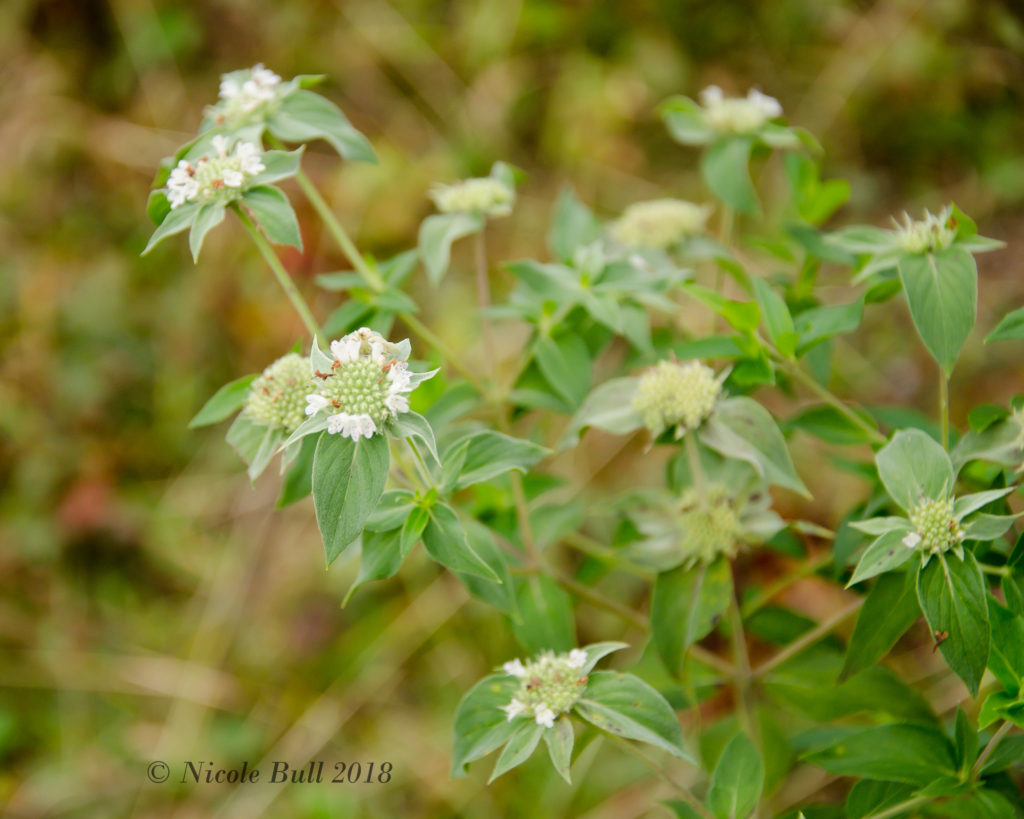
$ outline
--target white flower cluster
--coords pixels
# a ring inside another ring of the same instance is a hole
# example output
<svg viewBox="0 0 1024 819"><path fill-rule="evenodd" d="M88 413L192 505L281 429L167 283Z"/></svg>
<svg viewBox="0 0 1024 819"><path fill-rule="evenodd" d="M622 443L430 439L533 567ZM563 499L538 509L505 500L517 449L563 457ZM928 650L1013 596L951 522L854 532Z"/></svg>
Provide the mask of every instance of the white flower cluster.
<svg viewBox="0 0 1024 819"><path fill-rule="evenodd" d="M645 426L656 436L673 427L681 427L680 432L698 427L710 414L721 392L721 382L712 369L698 361L680 363L673 361L661 361L641 378L638 390L634 400L634 407L643 417Z"/></svg>
<svg viewBox="0 0 1024 819"><path fill-rule="evenodd" d="M921 502L910 513L910 520L915 530L904 537L902 541L908 548L918 549L929 554L935 554L952 550L962 552L962 544L965 534L954 514L954 503L952 499L929 499Z"/></svg>
<svg viewBox="0 0 1024 819"><path fill-rule="evenodd" d="M924 219L915 221L905 211L903 224L895 222L897 241L900 247L908 253L919 254L943 250L951 246L956 238L956 233L951 206L947 206L937 215L925 211Z"/></svg>
<svg viewBox="0 0 1024 819"><path fill-rule="evenodd" d="M367 328L362 328L331 343L330 348L334 358L329 372L314 372L318 391L307 396L306 414L311 417L326 410L331 413L327 418L327 431L358 441L362 437L369 438L380 431L385 421L409 410L408 395L415 387L406 363L393 357L396 347L379 334Z"/></svg>
<svg viewBox="0 0 1024 819"><path fill-rule="evenodd" d="M725 97L720 87L713 85L704 89L699 95L705 121L709 126L720 133L746 134L756 131L769 121L782 115L782 107L776 99L766 95L756 89L751 89L745 98Z"/></svg>
<svg viewBox="0 0 1024 819"><path fill-rule="evenodd" d="M259 425L282 429L287 433L293 432L303 421L306 398L312 385L312 372L308 358L291 353L270 364L250 385L245 404L245 414Z"/></svg>
<svg viewBox="0 0 1024 819"><path fill-rule="evenodd" d="M281 77L261 64L257 64L250 69L232 72L222 76L219 91L220 102L213 108L214 119L220 124L227 122L236 122L269 106L277 100L282 81Z"/></svg>
<svg viewBox="0 0 1024 819"><path fill-rule="evenodd" d="M489 217L503 217L511 213L515 198L515 191L500 180L490 177L466 179L449 185L436 185L429 195L441 213L477 213Z"/></svg>
<svg viewBox="0 0 1024 819"><path fill-rule="evenodd" d="M238 197L253 177L265 170L260 148L250 142L240 141L232 147L232 140L222 135L212 137L212 146L216 154L212 157L205 155L193 164L183 158L170 173L166 186L168 202L173 210L187 202L229 201Z"/></svg>
<svg viewBox="0 0 1024 819"><path fill-rule="evenodd" d="M571 709L580 696L587 681L587 676L581 672L587 662L587 652L581 649L574 649L567 653L557 655L549 651L524 664L518 659L505 663L502 670L520 680L519 688L509 704L501 707L509 721L520 716L532 717L538 725L549 728L553 726L555 718Z"/></svg>
<svg viewBox="0 0 1024 819"><path fill-rule="evenodd" d="M646 246L664 250L672 247L687 237L703 232L712 209L709 205L699 205L687 201L669 198L664 198L633 204L627 207L612 227L612 234L621 243L628 246Z"/></svg>

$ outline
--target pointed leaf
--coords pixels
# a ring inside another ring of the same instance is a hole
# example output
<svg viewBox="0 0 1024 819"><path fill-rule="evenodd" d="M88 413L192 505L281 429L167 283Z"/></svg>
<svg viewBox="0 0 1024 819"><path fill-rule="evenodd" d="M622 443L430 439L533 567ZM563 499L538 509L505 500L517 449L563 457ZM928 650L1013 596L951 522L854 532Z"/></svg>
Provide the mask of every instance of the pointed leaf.
<svg viewBox="0 0 1024 819"><path fill-rule="evenodd" d="M445 504L439 503L430 509L430 518L421 536L427 553L437 562L454 571L467 573L494 580L499 579L494 571L475 551L469 543L466 534L453 509Z"/></svg>
<svg viewBox="0 0 1024 819"><path fill-rule="evenodd" d="M696 642L711 632L731 601L733 593L732 574L728 561L722 558L707 566L701 565L690 568L681 567L658 575L654 585L651 607L651 624L654 643L667 668L674 674L679 674L682 669L686 651Z"/></svg>
<svg viewBox="0 0 1024 819"><path fill-rule="evenodd" d="M890 441L877 453L876 460L879 476L888 493L908 513L923 499L941 499L947 497L954 484L953 468L948 455L941 445L923 431L916 429L904 429L896 432Z"/></svg>
<svg viewBox="0 0 1024 819"><path fill-rule="evenodd" d="M574 738L573 728L570 718L563 714L556 722L553 728L544 731L543 736L548 748L550 758L555 769L558 773L567 783L571 784L570 768Z"/></svg>
<svg viewBox="0 0 1024 819"><path fill-rule="evenodd" d="M243 195L242 201L262 228L268 239L274 243L294 247L301 251L303 246L297 218L289 201L281 190L272 186L264 185L252 188Z"/></svg>
<svg viewBox="0 0 1024 819"><path fill-rule="evenodd" d="M872 666L884 657L920 615L920 606L916 594L916 571L886 574L878 578L865 600L846 651L846 656L840 680L844 680L861 670Z"/></svg>
<svg viewBox="0 0 1024 819"><path fill-rule="evenodd" d="M338 107L320 95L307 90L300 90L285 98L279 110L268 122L268 129L280 139L289 142L305 142L321 138L326 140L344 158L355 161L376 162L376 156L371 145L364 135L354 128Z"/></svg>
<svg viewBox="0 0 1024 819"><path fill-rule="evenodd" d="M533 722L523 719L518 719L513 722L517 726L514 733L505 746L488 781L488 785L497 778L520 764L530 757L536 748L546 728Z"/></svg>
<svg viewBox="0 0 1024 819"><path fill-rule="evenodd" d="M746 819L757 804L764 784L765 770L760 755L751 741L744 733L740 732L727 745L716 765L707 799L708 806L717 819Z"/></svg>
<svg viewBox="0 0 1024 819"><path fill-rule="evenodd" d="M484 228L485 218L481 214L471 213L446 213L428 216L421 224L418 241L419 250L431 284L438 285L449 268L451 246L456 240L478 232Z"/></svg>
<svg viewBox="0 0 1024 819"><path fill-rule="evenodd" d="M461 700L456 711L454 723L454 745L452 757L451 776L455 778L466 775L469 763L490 753L506 743L519 726L513 721L508 721L502 706L510 704L519 686L519 679L506 674L494 674L485 678L475 685Z"/></svg>
<svg viewBox="0 0 1024 819"><path fill-rule="evenodd" d="M252 374L237 379L223 386L211 397L191 420L187 426L191 429L214 424L226 419L242 408L248 395L249 386L258 374Z"/></svg>

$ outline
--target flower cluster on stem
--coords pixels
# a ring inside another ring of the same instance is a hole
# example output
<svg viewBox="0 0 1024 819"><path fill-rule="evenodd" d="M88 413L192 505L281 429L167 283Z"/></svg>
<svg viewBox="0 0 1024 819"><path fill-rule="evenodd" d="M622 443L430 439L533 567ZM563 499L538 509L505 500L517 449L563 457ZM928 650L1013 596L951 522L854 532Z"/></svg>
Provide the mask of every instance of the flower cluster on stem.
<svg viewBox="0 0 1024 819"><path fill-rule="evenodd" d="M783 112L780 103L774 98L764 94L756 89L751 89L746 97L726 97L721 88L716 85L711 85L704 89L699 96L706 123L720 133L744 134L755 132L769 121L781 116Z"/></svg>
<svg viewBox="0 0 1024 819"><path fill-rule="evenodd" d="M260 148L251 142L240 141L232 146L232 140L222 135L215 135L211 142L215 154L203 156L194 163L182 158L168 176L166 188L168 201L172 210L188 202L207 203L217 201L229 202L239 198L251 182L252 178L265 170Z"/></svg>
<svg viewBox="0 0 1024 819"><path fill-rule="evenodd" d="M518 717L533 718L538 725L552 727L556 718L571 709L582 693L587 681L587 675L582 672L587 662L587 652L581 649L574 649L567 653L559 654L549 651L524 664L518 659L505 663L503 669L506 673L519 679L520 685L510 703L502 708L510 721Z"/></svg>
<svg viewBox="0 0 1024 819"><path fill-rule="evenodd" d="M309 359L296 353L290 353L271 364L251 384L247 394L244 412L255 424L281 429L290 434L303 422L307 396L312 386L312 374Z"/></svg>
<svg viewBox="0 0 1024 819"><path fill-rule="evenodd" d="M676 428L678 438L687 430L696 428L710 415L721 392L721 378L716 376L712 369L698 361L681 362L671 361L662 361L642 376L633 406L642 416L645 426L656 436L669 429Z"/></svg>

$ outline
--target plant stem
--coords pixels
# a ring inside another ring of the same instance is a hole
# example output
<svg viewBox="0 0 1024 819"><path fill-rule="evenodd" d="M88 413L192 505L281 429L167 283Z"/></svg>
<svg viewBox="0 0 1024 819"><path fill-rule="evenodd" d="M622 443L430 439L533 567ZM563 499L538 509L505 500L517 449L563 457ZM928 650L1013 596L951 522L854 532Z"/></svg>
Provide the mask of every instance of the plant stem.
<svg viewBox="0 0 1024 819"><path fill-rule="evenodd" d="M596 559L611 564L625 572L648 582L653 582L656 577L655 571L627 561L615 550L602 545L592 538L578 532L572 532L563 536L562 543L567 546Z"/></svg>
<svg viewBox="0 0 1024 819"><path fill-rule="evenodd" d="M986 762L991 754L1006 735L1012 729L1012 722L1006 721L1000 727L986 745L984 749L972 767L971 772L971 778L977 778Z"/></svg>
<svg viewBox="0 0 1024 819"><path fill-rule="evenodd" d="M931 801L931 797L925 796L917 796L900 803L890 808L880 812L871 814L864 819L889 819L900 815L912 809L925 804Z"/></svg>
<svg viewBox="0 0 1024 819"><path fill-rule="evenodd" d="M386 284L378 273L363 258L352 240L308 176L300 169L295 178L298 184L331 235L353 267L372 291L379 293L386 289ZM417 335L440 353L449 365L461 375L483 396L489 397L491 392L468 365L464 364L448 345L414 315L405 311L399 311L396 315ZM272 137L268 140L275 147L285 147Z"/></svg>
<svg viewBox="0 0 1024 819"><path fill-rule="evenodd" d="M642 631L646 631L650 628L647 620L629 608L618 602L606 597L588 586L582 584L547 565L539 567L559 584L562 588L594 606L614 614L632 626Z"/></svg>
<svg viewBox="0 0 1024 819"><path fill-rule="evenodd" d="M429 488L438 489L425 461L412 437L405 439L408 444L424 480Z"/></svg>
<svg viewBox="0 0 1024 819"><path fill-rule="evenodd" d="M860 598L802 635L753 671L753 677L759 678L796 655L828 634L839 625L860 610L866 598Z"/></svg>
<svg viewBox="0 0 1024 819"><path fill-rule="evenodd" d="M748 617L759 610L780 592L793 583L815 573L832 562L833 558L832 553L826 552L812 560L804 562L794 571L779 578L768 585L756 595L748 600L741 608L742 617Z"/></svg>
<svg viewBox="0 0 1024 819"><path fill-rule="evenodd" d="M753 677L750 666L739 603L735 593L735 571L734 574L734 593L728 609L728 613L733 651L733 681L740 725L743 730L752 740L756 747L760 748L760 732L753 713L752 686Z"/></svg>
<svg viewBox="0 0 1024 819"><path fill-rule="evenodd" d="M684 436L686 452L692 478L702 506L707 508L708 498L706 480L696 439L692 431L687 431Z"/></svg>
<svg viewBox="0 0 1024 819"><path fill-rule="evenodd" d="M309 307L269 243L247 214L236 202L231 206L272 271L308 330L311 336L322 343L323 339L318 324Z"/></svg>
<svg viewBox="0 0 1024 819"><path fill-rule="evenodd" d="M800 382L819 398L834 408L855 425L867 433L874 444L884 444L888 440L877 429L849 407L844 402L807 373L797 364L784 357L769 345L773 357L791 377Z"/></svg>
<svg viewBox="0 0 1024 819"><path fill-rule="evenodd" d="M476 233L474 243L476 283L478 305L481 311L486 311L490 306L490 296L489 275L486 250L485 227ZM490 317L484 312L481 317L484 352L493 376L495 366L493 338Z"/></svg>
<svg viewBox="0 0 1024 819"><path fill-rule="evenodd" d="M941 428L941 442L944 449L949 450L949 380L947 376L940 366L939 379L939 408Z"/></svg>
<svg viewBox="0 0 1024 819"><path fill-rule="evenodd" d="M676 780L655 761L642 751L626 740L619 736L611 735L613 739L624 747L632 754L640 759L656 774L674 789L699 815L708 819L714 819L713 815L704 806L690 791L686 786Z"/></svg>
<svg viewBox="0 0 1024 819"><path fill-rule="evenodd" d="M415 491L422 494L426 490L419 478L418 472L415 466L411 466L402 452L397 439L390 439L392 457L404 474Z"/></svg>
<svg viewBox="0 0 1024 819"><path fill-rule="evenodd" d="M980 567L985 574L1004 577L1008 577L1012 576L1012 570L1007 566L997 566L985 563L979 563Z"/></svg>

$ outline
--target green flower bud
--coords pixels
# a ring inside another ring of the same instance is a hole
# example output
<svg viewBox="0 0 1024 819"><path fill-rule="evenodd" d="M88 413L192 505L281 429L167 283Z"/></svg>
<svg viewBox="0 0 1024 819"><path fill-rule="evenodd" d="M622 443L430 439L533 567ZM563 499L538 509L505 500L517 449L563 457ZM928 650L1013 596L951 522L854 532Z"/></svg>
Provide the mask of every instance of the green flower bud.
<svg viewBox="0 0 1024 819"><path fill-rule="evenodd" d="M708 565L721 556L734 557L744 539L743 527L732 494L724 485L708 485L703 501L697 489L691 488L684 492L681 499L682 511L678 519L679 535L678 547L683 557L683 565L691 566L699 564Z"/></svg>
<svg viewBox="0 0 1024 819"><path fill-rule="evenodd" d="M956 238L956 232L952 217L952 206L947 206L937 216L926 211L923 219L919 221L912 220L908 213L904 213L904 224L897 223L897 240L901 248L909 253L918 254L941 251L951 246Z"/></svg>
<svg viewBox="0 0 1024 819"><path fill-rule="evenodd" d="M918 549L929 554L942 553L951 550L960 551L964 533L958 521L954 516L954 503L952 499L925 499L910 512L910 519L915 531L909 534L903 539L903 543L910 548Z"/></svg>
<svg viewBox="0 0 1024 819"><path fill-rule="evenodd" d="M308 358L292 353L279 359L269 366L250 385L244 408L245 413L255 424L281 429L290 434L303 422L305 416L306 398L312 387L312 374Z"/></svg>
<svg viewBox="0 0 1024 819"><path fill-rule="evenodd" d="M511 213L515 198L515 192L503 182L491 177L465 179L450 185L438 185L431 191L430 196L441 213L475 213L490 217L503 217Z"/></svg>

